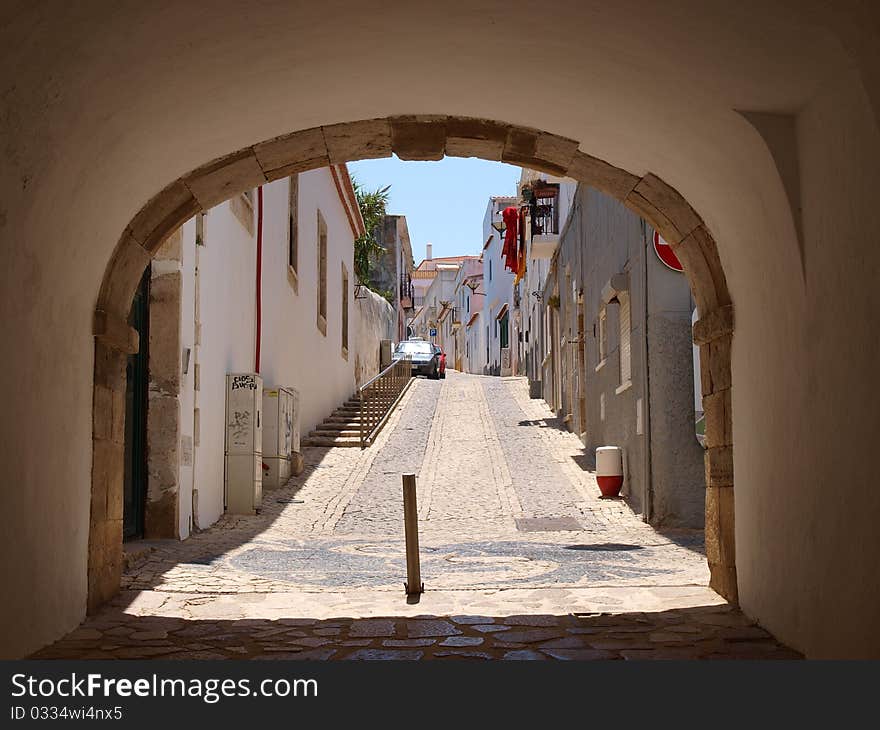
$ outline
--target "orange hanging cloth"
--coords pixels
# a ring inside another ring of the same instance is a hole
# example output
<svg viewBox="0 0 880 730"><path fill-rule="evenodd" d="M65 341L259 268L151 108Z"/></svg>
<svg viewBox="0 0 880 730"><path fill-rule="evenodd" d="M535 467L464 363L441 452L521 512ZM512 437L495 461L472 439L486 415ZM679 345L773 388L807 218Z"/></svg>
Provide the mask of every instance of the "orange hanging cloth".
<svg viewBox="0 0 880 730"><path fill-rule="evenodd" d="M502 216L506 227L504 244L502 250L502 256L505 260L505 267L516 274L518 267L517 259L518 247L518 234L519 212L516 207L511 206L504 209Z"/></svg>

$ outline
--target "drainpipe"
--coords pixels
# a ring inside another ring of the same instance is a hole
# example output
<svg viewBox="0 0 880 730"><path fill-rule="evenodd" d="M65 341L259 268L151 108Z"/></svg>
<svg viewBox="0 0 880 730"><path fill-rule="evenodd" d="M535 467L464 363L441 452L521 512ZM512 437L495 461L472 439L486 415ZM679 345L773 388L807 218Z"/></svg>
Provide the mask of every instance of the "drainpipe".
<svg viewBox="0 0 880 730"><path fill-rule="evenodd" d="M643 387L644 397L644 426L645 443L643 453L645 482L643 500L645 522L650 522L653 512L652 468L651 455L652 442L651 431L650 382L648 348L648 258L649 254L648 245L648 237L646 224L643 220L641 224L644 246L643 269L644 285L643 289L644 305L643 369L644 375Z"/></svg>
<svg viewBox="0 0 880 730"><path fill-rule="evenodd" d="M261 340L262 288L262 240L263 218L263 189L260 185L257 189L257 236L256 259L256 307L255 362L254 370L258 375L260 372Z"/></svg>

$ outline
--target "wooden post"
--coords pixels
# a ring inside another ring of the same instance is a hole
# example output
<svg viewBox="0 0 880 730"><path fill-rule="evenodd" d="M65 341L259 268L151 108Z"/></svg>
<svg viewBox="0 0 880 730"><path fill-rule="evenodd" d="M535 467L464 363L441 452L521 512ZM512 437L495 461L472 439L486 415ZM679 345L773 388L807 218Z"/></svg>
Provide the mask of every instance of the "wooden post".
<svg viewBox="0 0 880 730"><path fill-rule="evenodd" d="M407 580L405 587L407 595L414 595L424 592L424 586L421 581L420 572L420 564L418 534L418 519L416 489L416 474L403 474L404 521L406 546Z"/></svg>

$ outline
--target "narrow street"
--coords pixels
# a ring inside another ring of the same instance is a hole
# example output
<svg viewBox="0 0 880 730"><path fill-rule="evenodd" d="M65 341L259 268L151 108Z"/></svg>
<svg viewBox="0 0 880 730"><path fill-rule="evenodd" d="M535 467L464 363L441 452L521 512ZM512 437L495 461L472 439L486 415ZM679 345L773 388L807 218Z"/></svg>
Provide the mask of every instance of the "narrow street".
<svg viewBox="0 0 880 730"><path fill-rule="evenodd" d="M415 379L373 447L366 450L304 448L306 469L283 489L264 492L262 513L254 517L225 516L217 525L186 540L128 544L122 593L65 639L37 653L35 658L187 658L412 659L454 657L528 659L797 657L709 589L701 532L656 532L619 500L602 500L578 439L560 427L543 401L529 399L526 380L450 373L446 381ZM427 590L418 602L406 600L401 473L417 473L423 582Z"/></svg>

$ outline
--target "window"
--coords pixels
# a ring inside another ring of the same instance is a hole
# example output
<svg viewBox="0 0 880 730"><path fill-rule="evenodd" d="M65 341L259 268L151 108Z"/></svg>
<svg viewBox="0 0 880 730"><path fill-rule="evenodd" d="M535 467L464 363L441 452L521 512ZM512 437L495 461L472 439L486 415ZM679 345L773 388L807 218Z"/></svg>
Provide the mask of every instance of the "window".
<svg viewBox="0 0 880 730"><path fill-rule="evenodd" d="M509 315L506 311L500 322L500 348L506 348L509 346Z"/></svg>
<svg viewBox="0 0 880 730"><path fill-rule="evenodd" d="M294 174L289 179L289 202L288 217L289 221L288 238L288 262L290 278L294 290L298 292L298 174Z"/></svg>
<svg viewBox="0 0 880 730"><path fill-rule="evenodd" d="M467 296L467 313L471 312L470 311L470 298L471 297Z"/></svg>
<svg viewBox="0 0 880 730"><path fill-rule="evenodd" d="M620 335L619 342L620 364L620 386L628 385L631 381L631 319L629 294L625 292L618 293L619 307L619 321Z"/></svg>
<svg viewBox="0 0 880 730"><path fill-rule="evenodd" d="M317 327L326 337L327 325L327 229L325 221L320 211L317 211L317 232L318 236L317 247Z"/></svg>
<svg viewBox="0 0 880 730"><path fill-rule="evenodd" d="M602 365L605 361L607 353L607 312L604 306L600 311L598 325L598 339L599 365Z"/></svg>
<svg viewBox="0 0 880 730"><path fill-rule="evenodd" d="M489 279L491 282L492 278L492 261L490 258L489 263Z"/></svg>
<svg viewBox="0 0 880 730"><path fill-rule="evenodd" d="M342 355L344 359L348 360L348 350L349 344L348 340L349 318L349 276L346 267L342 263L342 288L341 292L342 330Z"/></svg>

